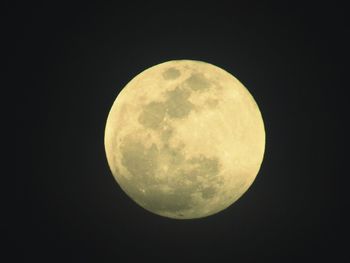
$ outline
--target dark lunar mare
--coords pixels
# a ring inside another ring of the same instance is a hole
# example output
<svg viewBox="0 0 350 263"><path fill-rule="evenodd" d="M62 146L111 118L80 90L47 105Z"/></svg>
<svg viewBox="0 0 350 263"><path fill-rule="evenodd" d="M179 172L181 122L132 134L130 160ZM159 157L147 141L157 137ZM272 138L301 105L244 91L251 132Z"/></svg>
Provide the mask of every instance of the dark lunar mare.
<svg viewBox="0 0 350 263"><path fill-rule="evenodd" d="M166 92L165 96L166 100L162 102L152 102L144 106L138 118L138 122L145 127L146 131L150 129L158 132L160 137L164 144L160 150L155 143L147 148L142 141L138 140L136 136L131 134L125 137L120 147L122 158L122 164L129 172L131 176L130 179L122 179L127 181L125 185L127 186L126 192L137 202L144 207L152 211L161 213L163 211L176 213L182 217L182 211L196 207L192 200L193 193L199 193L203 199L209 199L215 196L218 190L215 188L223 183L217 176L220 170L220 164L218 158L209 158L202 155L193 157L186 160L181 147L175 148L170 147L168 143L175 128L170 126L165 117L172 119L186 118L195 107L188 99L193 91L201 92L210 87L210 82L201 74L193 74L180 85L173 90ZM180 76L180 72L173 68L169 68L163 74L164 79L174 79ZM161 170L160 164L169 166L166 174L157 179L157 173L166 173ZM205 186L200 179L204 179L205 182L209 182L209 186ZM170 190L164 192L164 186L168 186Z"/></svg>

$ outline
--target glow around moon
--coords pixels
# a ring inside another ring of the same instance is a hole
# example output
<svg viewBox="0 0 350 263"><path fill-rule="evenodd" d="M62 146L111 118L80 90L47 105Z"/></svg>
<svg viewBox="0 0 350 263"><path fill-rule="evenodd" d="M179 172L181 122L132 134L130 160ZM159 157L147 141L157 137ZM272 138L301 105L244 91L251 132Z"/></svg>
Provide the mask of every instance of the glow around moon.
<svg viewBox="0 0 350 263"><path fill-rule="evenodd" d="M256 103L246 88L232 75L220 68L204 62L188 60L180 60L166 62L152 67L142 72L129 82L117 97L109 113L105 130L105 148L108 162L115 179L126 194L142 207L156 214L167 217L181 219L199 218L214 214L228 207L244 194L253 182L261 166L265 144L265 134L262 116Z"/></svg>

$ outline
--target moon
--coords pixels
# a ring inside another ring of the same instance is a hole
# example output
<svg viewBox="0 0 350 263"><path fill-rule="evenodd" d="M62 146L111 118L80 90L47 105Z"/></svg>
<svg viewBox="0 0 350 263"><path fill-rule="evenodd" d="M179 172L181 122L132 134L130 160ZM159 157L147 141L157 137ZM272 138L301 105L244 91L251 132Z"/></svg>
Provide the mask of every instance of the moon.
<svg viewBox="0 0 350 263"><path fill-rule="evenodd" d="M177 219L190 219L206 217L218 213L231 205L243 195L255 180L263 160L265 145L265 130L261 113L254 99L247 89L232 75L219 67L202 61L186 60L173 60L150 67L133 78L119 93L112 106L106 122L104 143L108 163L113 175L123 191L140 206L151 212L161 216Z"/></svg>

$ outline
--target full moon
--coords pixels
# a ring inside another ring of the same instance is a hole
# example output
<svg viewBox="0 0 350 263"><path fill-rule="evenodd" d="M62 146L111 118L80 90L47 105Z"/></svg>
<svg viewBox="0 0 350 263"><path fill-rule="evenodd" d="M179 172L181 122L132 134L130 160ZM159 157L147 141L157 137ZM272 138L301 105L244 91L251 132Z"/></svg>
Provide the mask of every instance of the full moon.
<svg viewBox="0 0 350 263"><path fill-rule="evenodd" d="M149 211L162 216L178 219L189 219L205 217L219 212L230 206L243 195L255 180L262 163L265 146L265 133L263 120L259 109L254 99L247 89L232 75L223 69L205 62L190 60L175 60L156 65L145 70L132 79L120 92L111 108L106 122L104 143L108 162L113 175L123 191L139 205Z"/></svg>

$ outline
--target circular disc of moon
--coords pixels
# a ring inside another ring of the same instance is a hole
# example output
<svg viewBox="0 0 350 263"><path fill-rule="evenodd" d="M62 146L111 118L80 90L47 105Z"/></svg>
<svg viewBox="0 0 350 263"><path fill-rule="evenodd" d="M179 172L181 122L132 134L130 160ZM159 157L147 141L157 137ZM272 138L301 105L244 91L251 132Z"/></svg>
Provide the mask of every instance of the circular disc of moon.
<svg viewBox="0 0 350 263"><path fill-rule="evenodd" d="M118 95L109 113L105 129L105 149L109 166L116 180L125 193L139 205L149 211L162 216L179 219L189 219L205 217L216 213L228 207L243 195L254 181L262 163L265 145L265 132L261 113L251 94L236 78L221 68L205 62L189 60L175 60L156 65L142 72L130 81Z"/></svg>

